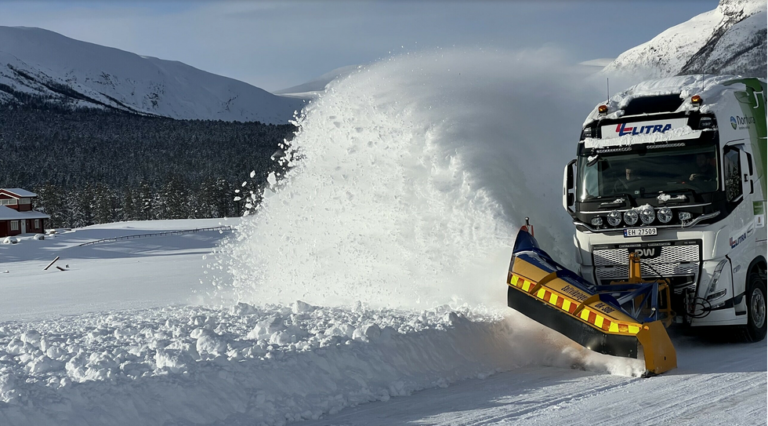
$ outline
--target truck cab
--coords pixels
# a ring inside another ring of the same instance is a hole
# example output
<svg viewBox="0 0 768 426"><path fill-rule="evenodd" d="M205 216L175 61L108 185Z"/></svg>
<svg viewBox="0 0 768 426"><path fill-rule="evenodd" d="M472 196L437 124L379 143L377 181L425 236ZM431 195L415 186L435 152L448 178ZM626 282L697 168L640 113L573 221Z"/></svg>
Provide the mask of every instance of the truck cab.
<svg viewBox="0 0 768 426"><path fill-rule="evenodd" d="M643 278L665 278L671 287L671 305L676 314L675 322L692 326L743 326L751 340L762 340L766 332L766 238L765 215L766 183L766 121L765 80L727 76L683 76L644 82L628 89L595 108L584 122L575 157L564 169L563 206L572 219L575 229L574 245L581 276L595 284L607 284L627 278L629 253L637 253L641 260Z"/></svg>

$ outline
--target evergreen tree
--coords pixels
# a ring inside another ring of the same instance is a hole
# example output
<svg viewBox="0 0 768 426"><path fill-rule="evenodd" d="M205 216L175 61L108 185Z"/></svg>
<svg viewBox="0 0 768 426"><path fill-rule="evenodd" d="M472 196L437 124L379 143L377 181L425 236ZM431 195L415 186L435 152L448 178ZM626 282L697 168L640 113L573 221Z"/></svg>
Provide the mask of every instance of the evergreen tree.
<svg viewBox="0 0 768 426"><path fill-rule="evenodd" d="M114 212L112 196L111 192L104 183L97 183L93 189L93 222L98 224L114 222Z"/></svg>
<svg viewBox="0 0 768 426"><path fill-rule="evenodd" d="M39 196L35 201L34 209L50 215L50 220L45 224L52 228L64 226L66 214L64 198L61 188L50 184L46 184L35 189L35 193Z"/></svg>
<svg viewBox="0 0 768 426"><path fill-rule="evenodd" d="M233 207L234 192L230 184L226 180L219 178L216 182L215 188L216 200L215 204L216 208L216 217L228 217L234 214Z"/></svg>
<svg viewBox="0 0 768 426"><path fill-rule="evenodd" d="M137 204L134 198L134 192L129 188L125 188L123 192L122 205L122 211L120 216L121 220L125 221L129 221L138 219L137 209L136 206Z"/></svg>
<svg viewBox="0 0 768 426"><path fill-rule="evenodd" d="M164 206L162 219L181 219L189 217L189 206L186 186L179 175L172 175L168 180L163 191Z"/></svg>
<svg viewBox="0 0 768 426"><path fill-rule="evenodd" d="M140 215L140 220L149 220L153 219L155 197L151 188L147 182L142 180L139 191Z"/></svg>

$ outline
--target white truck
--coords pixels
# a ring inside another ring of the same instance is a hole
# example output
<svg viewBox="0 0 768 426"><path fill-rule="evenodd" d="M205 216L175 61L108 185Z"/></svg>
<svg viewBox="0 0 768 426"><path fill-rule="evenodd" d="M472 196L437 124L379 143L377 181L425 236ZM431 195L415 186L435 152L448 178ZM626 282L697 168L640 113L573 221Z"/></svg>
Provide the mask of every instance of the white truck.
<svg viewBox="0 0 768 426"><path fill-rule="evenodd" d="M766 334L766 136L765 79L699 75L676 77L643 82L615 96L592 111L584 123L577 150L577 158L569 162L564 171L563 205L572 218L576 229L574 240L580 275L594 284L602 285L627 278L629 252L640 255L642 278L665 278L670 283L675 322L693 327L712 326L740 326L752 342L762 340Z"/></svg>

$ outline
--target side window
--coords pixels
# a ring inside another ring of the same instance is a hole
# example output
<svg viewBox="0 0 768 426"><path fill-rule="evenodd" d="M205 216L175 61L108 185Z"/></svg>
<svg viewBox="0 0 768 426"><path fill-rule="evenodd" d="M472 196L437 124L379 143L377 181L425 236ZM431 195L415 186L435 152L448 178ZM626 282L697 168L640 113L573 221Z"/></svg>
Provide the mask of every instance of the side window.
<svg viewBox="0 0 768 426"><path fill-rule="evenodd" d="M731 148L726 152L723 158L723 169L726 198L728 202L736 202L742 194L742 189L739 150Z"/></svg>

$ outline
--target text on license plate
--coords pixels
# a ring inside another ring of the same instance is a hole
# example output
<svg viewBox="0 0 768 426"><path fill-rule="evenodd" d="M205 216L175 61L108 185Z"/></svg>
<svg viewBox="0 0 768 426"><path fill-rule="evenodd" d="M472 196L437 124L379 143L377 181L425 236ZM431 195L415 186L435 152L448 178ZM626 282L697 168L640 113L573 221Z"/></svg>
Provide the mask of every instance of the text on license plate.
<svg viewBox="0 0 768 426"><path fill-rule="evenodd" d="M629 237L646 236L657 235L657 228L653 227L654 228L636 228L624 229L624 237Z"/></svg>

